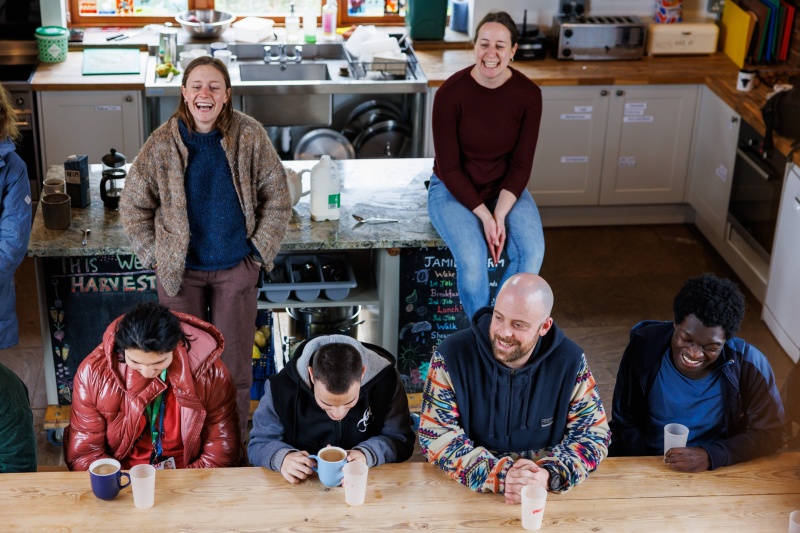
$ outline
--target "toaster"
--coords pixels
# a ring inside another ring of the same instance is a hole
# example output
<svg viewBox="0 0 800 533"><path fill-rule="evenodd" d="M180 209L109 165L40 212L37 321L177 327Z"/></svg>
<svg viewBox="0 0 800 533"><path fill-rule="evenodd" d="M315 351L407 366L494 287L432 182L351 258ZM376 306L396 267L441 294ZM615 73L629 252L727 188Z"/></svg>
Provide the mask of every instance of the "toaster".
<svg viewBox="0 0 800 533"><path fill-rule="evenodd" d="M676 55L713 54L717 49L719 27L714 23L685 23L657 24L649 24L647 48L647 52L652 55Z"/></svg>
<svg viewBox="0 0 800 533"><path fill-rule="evenodd" d="M629 16L591 16L559 15L554 17L553 34L558 59L585 60L613 60L640 59L644 54L647 29L647 24L637 17Z"/></svg>

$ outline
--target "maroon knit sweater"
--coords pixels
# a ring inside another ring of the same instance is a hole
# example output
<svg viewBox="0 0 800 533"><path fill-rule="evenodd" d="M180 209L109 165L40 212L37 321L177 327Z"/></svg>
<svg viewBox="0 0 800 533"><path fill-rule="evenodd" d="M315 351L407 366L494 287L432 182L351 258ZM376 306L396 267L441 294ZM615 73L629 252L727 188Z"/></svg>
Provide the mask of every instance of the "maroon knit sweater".
<svg viewBox="0 0 800 533"><path fill-rule="evenodd" d="M512 77L498 88L491 89L483 87L472 78L469 67L458 72L446 80L436 93L433 107L432 128L435 151L434 172L443 182L454 197L472 211L486 200L496 198L504 188L518 197L525 188L530 177L533 159L538 138L542 109L541 89L517 70L511 69Z"/></svg>

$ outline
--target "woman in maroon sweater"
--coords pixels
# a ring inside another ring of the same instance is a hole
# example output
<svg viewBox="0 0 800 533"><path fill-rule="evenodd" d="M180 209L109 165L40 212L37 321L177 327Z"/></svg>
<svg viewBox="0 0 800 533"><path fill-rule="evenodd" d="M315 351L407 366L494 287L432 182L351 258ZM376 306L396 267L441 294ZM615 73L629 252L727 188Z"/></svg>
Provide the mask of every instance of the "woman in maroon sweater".
<svg viewBox="0 0 800 533"><path fill-rule="evenodd" d="M432 126L435 151L434 173L428 190L428 208L431 221L450 249L457 263L457 278L460 300L470 319L478 309L489 304L488 255L497 264L504 247L510 261L503 280L520 272L538 273L544 254L544 239L538 210L526 186L530 176L539 130L542 108L541 89L525 76L508 66L518 46L518 32L510 16L504 12L488 13L477 26L474 48L476 63L450 77L437 91L434 102Z"/></svg>

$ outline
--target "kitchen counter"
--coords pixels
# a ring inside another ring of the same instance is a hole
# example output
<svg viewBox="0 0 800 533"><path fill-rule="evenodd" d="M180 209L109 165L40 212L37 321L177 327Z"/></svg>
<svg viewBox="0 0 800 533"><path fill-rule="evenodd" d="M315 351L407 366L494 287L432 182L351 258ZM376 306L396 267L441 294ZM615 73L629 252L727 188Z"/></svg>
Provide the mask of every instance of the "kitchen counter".
<svg viewBox="0 0 800 533"><path fill-rule="evenodd" d="M342 181L341 216L339 221L314 222L310 220L310 196L305 196L294 208L288 231L281 245L281 251L368 249L382 249L408 247L439 246L444 244L428 220L425 181L431 177L433 159L396 159L391 161L391 180L387 179L387 164L385 160L353 160L336 162ZM90 180L91 204L86 208L72 208L72 222L69 230L50 230L44 227L42 217L35 217L28 252L32 257L62 257L131 254L130 244L124 233L118 211L105 209L100 197L101 165L91 165ZM377 224L359 224L352 218L353 213L360 216L398 219L399 223ZM286 161L284 165L297 171L314 166L314 161ZM63 166L50 166L47 178L64 177ZM86 246L81 245L85 228L92 229ZM306 172L302 178L307 189L310 178Z"/></svg>
<svg viewBox="0 0 800 533"><path fill-rule="evenodd" d="M144 91L145 77L148 54L140 51L139 74L93 75L86 76L82 75L83 52L68 52L66 61L59 63L39 63L32 79L32 91L113 90L133 90Z"/></svg>

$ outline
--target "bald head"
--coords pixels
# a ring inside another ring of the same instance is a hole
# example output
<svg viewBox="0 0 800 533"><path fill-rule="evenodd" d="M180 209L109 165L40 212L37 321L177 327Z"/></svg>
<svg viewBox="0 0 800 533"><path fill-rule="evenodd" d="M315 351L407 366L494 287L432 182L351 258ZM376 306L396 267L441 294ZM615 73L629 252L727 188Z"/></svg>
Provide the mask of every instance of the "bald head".
<svg viewBox="0 0 800 533"><path fill-rule="evenodd" d="M520 309L523 313L541 320L549 316L552 310L554 299L552 290L548 283L540 276L530 273L520 273L509 278L502 287L497 296L497 303L500 303L502 298L504 304L509 304Z"/></svg>
<svg viewBox="0 0 800 533"><path fill-rule="evenodd" d="M550 316L553 304L553 293L546 281L538 275L522 272L509 278L498 293L492 315L489 334L495 359L510 368L520 368L527 363L539 339L547 334L554 322Z"/></svg>

